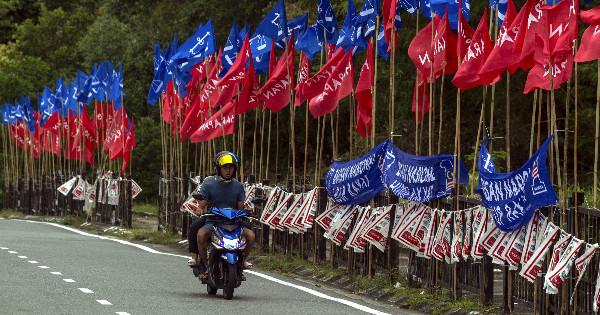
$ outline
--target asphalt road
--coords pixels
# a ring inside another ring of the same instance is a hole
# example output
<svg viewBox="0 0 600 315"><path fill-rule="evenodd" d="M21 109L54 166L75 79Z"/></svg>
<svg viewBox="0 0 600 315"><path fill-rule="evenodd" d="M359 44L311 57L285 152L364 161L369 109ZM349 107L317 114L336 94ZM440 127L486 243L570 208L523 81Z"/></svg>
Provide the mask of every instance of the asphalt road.
<svg viewBox="0 0 600 315"><path fill-rule="evenodd" d="M144 246L98 236L52 224L0 219L0 314L234 314L413 314L393 307L362 300L332 289L319 288L311 284L257 270L247 272L248 281L235 291L233 300L229 301L223 299L220 292L215 296L208 296L205 289L185 265L186 257Z"/></svg>

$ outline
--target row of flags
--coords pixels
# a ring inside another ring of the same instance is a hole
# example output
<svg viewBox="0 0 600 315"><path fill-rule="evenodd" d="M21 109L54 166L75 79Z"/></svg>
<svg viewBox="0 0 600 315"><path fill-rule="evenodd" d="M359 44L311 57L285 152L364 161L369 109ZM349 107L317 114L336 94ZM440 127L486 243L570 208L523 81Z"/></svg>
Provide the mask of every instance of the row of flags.
<svg viewBox="0 0 600 315"><path fill-rule="evenodd" d="M433 18L431 22L421 29L411 42L408 53L419 73L419 81L415 87L416 99L420 96L426 111L428 95L426 83L442 75L455 75L451 82L460 89L468 89L479 86L493 84L501 80L501 74L507 71L512 74L519 69L529 71L523 93L528 93L536 89L552 90L558 88L570 79L574 62L585 62L600 59L600 7L579 13L579 4L577 0L564 0L555 4L547 4L541 0L528 0L518 13L511 0L507 0L502 22L499 26L499 31L497 39L494 44L490 36L487 10L483 15L476 29L472 29L460 12L458 16L458 30L456 34L450 30L448 13ZM583 35L579 49L575 52L574 44L578 35L578 18L590 25Z"/></svg>
<svg viewBox="0 0 600 315"><path fill-rule="evenodd" d="M123 106L123 77L122 66L114 67L109 61L103 61L93 67L89 75L78 69L75 80L66 82L61 78L57 79L54 90L45 86L42 93L38 95L38 110L33 109L30 98L24 96L12 104L5 104L1 110L1 123L8 126L10 139L21 149L32 153L33 157L37 158L45 151L59 156L64 153L64 158L70 160L85 160L90 166L94 164L95 149L101 147L111 160L119 158L123 159L122 168L123 173L131 159L131 149L136 148L136 141L133 120L128 117ZM89 116L86 106L94 103L93 117Z"/></svg>
<svg viewBox="0 0 600 315"><path fill-rule="evenodd" d="M284 108L293 100L296 107L306 101L313 116L320 117L334 110L341 99L353 92L358 98L357 129L363 137L369 129L373 79L373 47L376 42L379 55L385 58L391 50L392 37L401 26L400 10L415 14L420 11L431 20L411 41L408 52L419 73L413 98L413 111L423 112L428 110L428 82L442 75L454 75L453 84L459 88L466 89L498 82L502 73L507 70L513 74L517 69L530 70L524 91L557 88L571 77L573 61L581 62L598 59L597 36L599 32L597 8L582 13L582 20L593 25L584 35L584 41L576 55L573 51L579 16L577 0L565 0L552 5L540 0L528 0L518 13L511 0L490 1L490 7L498 13L499 33L495 43L491 40L486 10L475 30L469 25L470 7L468 0L451 1L367 0L357 13L353 0L348 0L348 12L339 31L331 5L327 0L319 0L316 23L308 27L306 14L287 21L284 2L279 0L252 34L247 25L240 30L234 20L225 46L218 49L211 21L199 26L192 36L179 46L176 36L164 52L156 43L154 57L154 77L148 95L148 103L155 104L160 98L163 119L182 140L190 138L195 143L234 133L236 116L259 107L275 112ZM326 50L326 62L316 74L310 76L310 63L315 54ZM354 87L353 66L357 52L367 51L358 82ZM267 80L260 86L256 76L268 72ZM296 74L295 52L300 52L300 64ZM375 32L378 17L381 23L379 31Z"/></svg>

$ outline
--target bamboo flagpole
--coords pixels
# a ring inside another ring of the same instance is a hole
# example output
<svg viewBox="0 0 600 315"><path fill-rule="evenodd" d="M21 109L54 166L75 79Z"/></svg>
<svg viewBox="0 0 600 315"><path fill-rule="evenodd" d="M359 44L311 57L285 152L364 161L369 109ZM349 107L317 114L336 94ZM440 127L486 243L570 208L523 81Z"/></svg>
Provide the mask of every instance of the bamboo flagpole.
<svg viewBox="0 0 600 315"><path fill-rule="evenodd" d="M378 64L377 60L378 52L378 36L375 36L375 40L374 67L374 80L372 98L372 103L371 122L372 126L371 133L371 148L375 147L375 136L376 128L375 130L376 122L376 105L377 83L376 85L377 79L377 74ZM379 30L379 23L380 25L379 14L376 19L376 30Z"/></svg>
<svg viewBox="0 0 600 315"><path fill-rule="evenodd" d="M600 61L597 61L597 72L598 76L597 85L597 94L596 98L595 121L594 154L594 159L593 182L593 200L592 204L594 208L597 208L597 201L598 179L598 154L599 148L600 126Z"/></svg>

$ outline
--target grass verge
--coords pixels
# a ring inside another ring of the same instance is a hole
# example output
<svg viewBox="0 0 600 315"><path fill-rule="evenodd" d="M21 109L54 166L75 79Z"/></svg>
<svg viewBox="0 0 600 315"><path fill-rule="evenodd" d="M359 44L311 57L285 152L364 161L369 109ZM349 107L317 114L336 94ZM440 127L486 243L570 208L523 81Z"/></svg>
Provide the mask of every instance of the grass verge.
<svg viewBox="0 0 600 315"><path fill-rule="evenodd" d="M490 314L495 313L500 309L495 306L485 306L476 301L465 299L454 300L449 291L441 288L411 288L400 282L392 284L386 276L375 276L371 279L358 275L350 275L343 269L336 269L324 264L315 264L309 261L303 260L297 257L292 257L276 254L275 255L263 256L256 260L256 265L262 269L290 275L293 275L295 271L300 269L313 275L318 275L323 279L335 277L344 277L345 282L350 282L344 287L356 294L365 294L376 291L384 292L391 296L388 300L394 300L403 301L399 304L403 307L422 311L432 314L442 314L459 310L484 314Z"/></svg>
<svg viewBox="0 0 600 315"><path fill-rule="evenodd" d="M158 209L159 211L157 204L153 203L134 203L132 207L134 212L141 213L156 215L158 214Z"/></svg>

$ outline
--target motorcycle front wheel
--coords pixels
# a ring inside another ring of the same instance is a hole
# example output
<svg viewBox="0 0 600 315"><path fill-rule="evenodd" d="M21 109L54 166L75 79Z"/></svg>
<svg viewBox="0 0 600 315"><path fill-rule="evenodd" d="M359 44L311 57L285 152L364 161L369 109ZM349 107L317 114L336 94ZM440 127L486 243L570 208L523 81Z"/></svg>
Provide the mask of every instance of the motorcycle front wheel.
<svg viewBox="0 0 600 315"><path fill-rule="evenodd" d="M225 281L225 285L223 291L224 298L230 301L233 297L234 290L236 286L237 280L238 267L237 264L226 264L226 268L224 268L226 271L224 279Z"/></svg>

